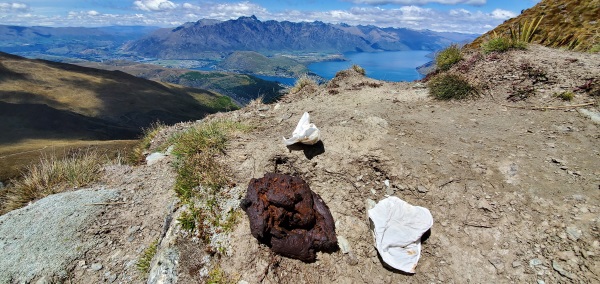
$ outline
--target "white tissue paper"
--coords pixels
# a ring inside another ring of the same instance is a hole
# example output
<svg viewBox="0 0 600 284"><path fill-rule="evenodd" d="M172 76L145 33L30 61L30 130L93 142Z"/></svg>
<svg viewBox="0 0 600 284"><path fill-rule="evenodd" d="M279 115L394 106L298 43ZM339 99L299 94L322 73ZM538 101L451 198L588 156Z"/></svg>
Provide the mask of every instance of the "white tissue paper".
<svg viewBox="0 0 600 284"><path fill-rule="evenodd" d="M373 231L377 250L386 264L396 269L409 273L415 273L415 268L420 257L421 245L421 237L433 224L433 219L431 214L428 209L418 206L411 205L397 197L392 196L378 202L372 209L368 210L368 214L373 223Z"/></svg>
<svg viewBox="0 0 600 284"><path fill-rule="evenodd" d="M292 138L286 139L284 136L283 140L285 145L288 146L292 145L296 143L301 143L305 144L312 145L316 143L320 140L320 132L318 128L314 124L310 123L309 113L305 112L301 118L292 134Z"/></svg>

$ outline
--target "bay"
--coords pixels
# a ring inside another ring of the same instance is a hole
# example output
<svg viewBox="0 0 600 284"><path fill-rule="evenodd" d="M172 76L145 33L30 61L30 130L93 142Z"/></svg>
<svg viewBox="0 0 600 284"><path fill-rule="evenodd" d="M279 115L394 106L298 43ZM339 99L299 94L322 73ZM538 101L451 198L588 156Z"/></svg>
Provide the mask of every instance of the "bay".
<svg viewBox="0 0 600 284"><path fill-rule="evenodd" d="M347 69L355 64L365 69L367 77L388 81L414 81L424 77L416 71L417 67L431 61L431 58L425 57L432 51L386 51L384 52L359 52L345 53L344 55L347 61L333 61L312 63L308 65L310 71L328 80L333 78L337 72Z"/></svg>

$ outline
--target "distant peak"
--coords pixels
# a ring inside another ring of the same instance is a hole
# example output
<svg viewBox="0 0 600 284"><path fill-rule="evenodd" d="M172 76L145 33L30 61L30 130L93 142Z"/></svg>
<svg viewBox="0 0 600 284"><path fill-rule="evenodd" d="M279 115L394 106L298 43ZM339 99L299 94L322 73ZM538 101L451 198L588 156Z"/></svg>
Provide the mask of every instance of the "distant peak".
<svg viewBox="0 0 600 284"><path fill-rule="evenodd" d="M238 20L247 20L258 21L257 17L254 15L253 15L249 17L243 16L238 18Z"/></svg>

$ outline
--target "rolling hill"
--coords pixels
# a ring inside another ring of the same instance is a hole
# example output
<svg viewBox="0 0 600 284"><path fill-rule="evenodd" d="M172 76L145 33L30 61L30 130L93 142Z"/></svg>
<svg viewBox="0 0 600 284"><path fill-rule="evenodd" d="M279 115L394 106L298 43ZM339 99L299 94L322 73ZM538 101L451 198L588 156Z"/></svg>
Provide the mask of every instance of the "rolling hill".
<svg viewBox="0 0 600 284"><path fill-rule="evenodd" d="M136 77L120 71L107 71L67 64L41 60L32 60L0 52L0 118L3 122L0 126L1 133L11 133L0 138L0 144L5 145L28 139L126 139L135 138L143 128L156 121L161 121L168 124L199 119L207 114L236 108L230 98L208 91L152 81Z"/></svg>
<svg viewBox="0 0 600 284"><path fill-rule="evenodd" d="M146 79L181 85L189 87L203 89L219 93L232 98L237 102L243 105L262 96L264 102L270 102L278 99L281 95L280 91L283 89L278 83L261 79L251 75L214 71L200 71L176 68L169 68L153 64L138 63L130 61L114 60L115 61L97 62L88 62L78 63L78 65L95 68L109 70L118 70Z"/></svg>

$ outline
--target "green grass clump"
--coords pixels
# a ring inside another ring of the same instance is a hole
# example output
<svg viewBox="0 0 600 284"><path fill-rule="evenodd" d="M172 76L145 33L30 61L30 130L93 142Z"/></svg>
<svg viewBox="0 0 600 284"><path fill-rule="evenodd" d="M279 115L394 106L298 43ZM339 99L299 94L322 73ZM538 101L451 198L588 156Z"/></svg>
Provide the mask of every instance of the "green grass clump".
<svg viewBox="0 0 600 284"><path fill-rule="evenodd" d="M138 260L136 264L136 266L140 272L146 274L150 272L150 266L151 262L157 251L158 245L158 239L157 239L151 243L149 247L145 249L142 255Z"/></svg>
<svg viewBox="0 0 600 284"><path fill-rule="evenodd" d="M455 99L459 100L473 97L477 95L476 89L472 86L463 78L457 75L451 74L441 74L436 76L429 80L428 85L429 90L431 95L437 99L444 100L448 100Z"/></svg>
<svg viewBox="0 0 600 284"><path fill-rule="evenodd" d="M498 37L491 39L481 45L484 54L488 54L492 52L503 52L507 51L513 47L512 43L510 39L503 37Z"/></svg>
<svg viewBox="0 0 600 284"><path fill-rule="evenodd" d="M366 75L366 70L362 67L356 64L354 64L353 66L352 64L352 69L358 73L364 76Z"/></svg>
<svg viewBox="0 0 600 284"><path fill-rule="evenodd" d="M435 60L436 65L440 70L445 71L451 68L455 64L463 59L460 48L454 44L439 52L436 57Z"/></svg>
<svg viewBox="0 0 600 284"><path fill-rule="evenodd" d="M177 159L175 165L177 174L175 184L175 191L184 204L189 206L188 211L184 212L178 220L183 228L190 231L196 230L201 237L205 237L205 221L209 224L218 225L221 217L219 208L215 208L215 201L220 194L220 190L229 183L229 176L227 168L218 161L218 157L223 154L226 148L228 139L237 131L246 131L250 128L242 123L225 120L214 120L200 124L172 137L169 144L174 145L173 154ZM206 204L195 204L201 200Z"/></svg>
<svg viewBox="0 0 600 284"><path fill-rule="evenodd" d="M574 98L574 93L570 91L566 91L561 93L555 94L556 97L564 101L572 101Z"/></svg>
<svg viewBox="0 0 600 284"><path fill-rule="evenodd" d="M92 150L81 150L59 159L54 156L40 158L39 163L28 166L20 179L14 180L11 183L2 194L4 202L0 211L3 214L12 210L25 206L31 201L40 199L49 195L65 191L70 188L84 186L91 183L99 178L101 167L109 160L97 152Z"/></svg>

